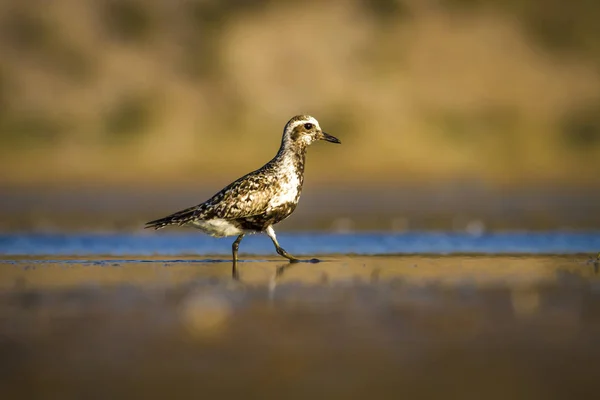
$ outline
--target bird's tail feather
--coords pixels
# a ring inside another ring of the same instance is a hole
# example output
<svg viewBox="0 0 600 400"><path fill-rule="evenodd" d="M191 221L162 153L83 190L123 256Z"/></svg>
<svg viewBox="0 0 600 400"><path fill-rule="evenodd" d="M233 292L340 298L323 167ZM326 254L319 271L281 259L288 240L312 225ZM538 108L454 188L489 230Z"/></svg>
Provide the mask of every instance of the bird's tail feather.
<svg viewBox="0 0 600 400"><path fill-rule="evenodd" d="M163 228L169 225L178 225L180 226L193 220L198 210L198 206L194 206L189 208L159 219L148 222L145 225L145 229L152 228L156 230Z"/></svg>

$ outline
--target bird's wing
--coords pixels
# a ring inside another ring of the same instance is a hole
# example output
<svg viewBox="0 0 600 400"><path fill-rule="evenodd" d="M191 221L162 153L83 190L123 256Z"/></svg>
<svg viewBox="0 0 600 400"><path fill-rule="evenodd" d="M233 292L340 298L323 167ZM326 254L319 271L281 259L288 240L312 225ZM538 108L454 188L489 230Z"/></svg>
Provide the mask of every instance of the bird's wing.
<svg viewBox="0 0 600 400"><path fill-rule="evenodd" d="M271 181L265 180L265 176L258 176L250 174L229 185L210 199L201 205L203 209L199 210L198 217L202 219L219 218L229 220L244 218L257 215L264 213L269 201L274 195L278 185L275 178Z"/></svg>
<svg viewBox="0 0 600 400"><path fill-rule="evenodd" d="M231 220L259 215L265 212L270 198L275 194L278 183L275 175L270 180L263 175L259 176L255 171L235 181L205 202L193 207L188 208L165 217L146 223L146 228L160 229L169 225L183 225L196 220L204 220L217 218Z"/></svg>

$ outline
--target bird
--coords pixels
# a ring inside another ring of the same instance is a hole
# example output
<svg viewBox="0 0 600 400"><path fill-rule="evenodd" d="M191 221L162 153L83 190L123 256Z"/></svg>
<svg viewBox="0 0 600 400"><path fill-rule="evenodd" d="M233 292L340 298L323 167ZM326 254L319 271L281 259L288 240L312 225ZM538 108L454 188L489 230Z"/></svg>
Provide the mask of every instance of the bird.
<svg viewBox="0 0 600 400"><path fill-rule="evenodd" d="M213 237L222 237L237 236L232 245L232 258L234 271L238 260L238 251L240 243L247 234L264 233L271 239L278 254L292 262L301 261L285 250L278 242L273 226L290 216L297 206L303 188L305 159L307 148L314 142L323 140L332 143L341 144L340 140L322 130L317 120L309 115L297 115L290 119L284 128L280 146L276 155L262 167L243 176L230 184L204 202L164 217L146 223L145 228L161 229L170 225L191 226Z"/></svg>

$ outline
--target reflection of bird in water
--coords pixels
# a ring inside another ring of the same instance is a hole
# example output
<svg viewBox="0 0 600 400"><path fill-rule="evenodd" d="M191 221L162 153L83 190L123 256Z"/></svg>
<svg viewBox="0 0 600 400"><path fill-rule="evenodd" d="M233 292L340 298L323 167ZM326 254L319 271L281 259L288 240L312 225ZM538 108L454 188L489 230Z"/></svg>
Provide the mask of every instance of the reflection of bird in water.
<svg viewBox="0 0 600 400"><path fill-rule="evenodd" d="M277 266L274 272L269 280L268 285L269 299L273 300L275 292L277 285L277 281L282 278L286 271L290 268L296 264L290 264L288 263ZM241 282L239 271L235 262L232 268L232 278L236 281Z"/></svg>
<svg viewBox="0 0 600 400"><path fill-rule="evenodd" d="M334 143L341 143L338 139L322 131L317 120L311 116L300 115L292 118L285 126L280 148L275 157L261 168L246 175L233 182L205 202L162 218L146 223L146 228L160 229L169 225L191 225L214 237L238 236L232 245L233 264L237 264L239 243L247 233L265 232L271 239L278 253L292 262L299 261L283 249L278 243L273 226L288 217L295 209L299 200L303 184L305 156L308 146L319 139Z"/></svg>
<svg viewBox="0 0 600 400"><path fill-rule="evenodd" d="M282 264L276 268L271 280L276 280L282 277L287 270L287 269L291 267L292 264ZM239 269L237 267L237 263L234 263L232 269L232 278L237 281L240 281ZM309 261L314 263L314 262L318 260L314 259Z"/></svg>
<svg viewBox="0 0 600 400"><path fill-rule="evenodd" d="M290 265L288 264L284 264L280 266L279 265L276 269L275 276L277 278L281 278L284 274L290 267Z"/></svg>
<svg viewBox="0 0 600 400"><path fill-rule="evenodd" d="M282 264L276 268L275 272L272 276L269 282L269 299L272 301L274 298L275 294L275 290L277 286L277 281L282 278L286 271L288 271L292 264Z"/></svg>

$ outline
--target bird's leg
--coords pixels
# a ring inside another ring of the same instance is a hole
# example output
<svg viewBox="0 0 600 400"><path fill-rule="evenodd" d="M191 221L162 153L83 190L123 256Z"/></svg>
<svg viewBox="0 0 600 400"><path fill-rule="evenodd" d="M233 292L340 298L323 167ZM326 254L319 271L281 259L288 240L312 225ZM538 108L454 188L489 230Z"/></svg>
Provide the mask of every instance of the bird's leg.
<svg viewBox="0 0 600 400"><path fill-rule="evenodd" d="M232 276L235 280L239 277L237 269L238 253L239 245L245 234L240 234L234 242L233 241L232 248L233 263L232 272Z"/></svg>
<svg viewBox="0 0 600 400"><path fill-rule="evenodd" d="M239 235L233 243L232 246L232 252L234 264L238 259L238 253L239 245L245 234L243 234L243 233Z"/></svg>
<svg viewBox="0 0 600 400"><path fill-rule="evenodd" d="M280 246L276 238L275 232L271 225L266 230L267 235L271 238L278 254L286 258L292 262L296 262L301 261L287 252Z"/></svg>

